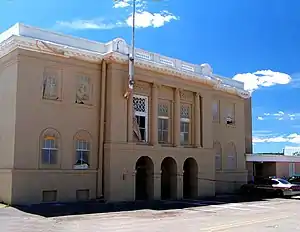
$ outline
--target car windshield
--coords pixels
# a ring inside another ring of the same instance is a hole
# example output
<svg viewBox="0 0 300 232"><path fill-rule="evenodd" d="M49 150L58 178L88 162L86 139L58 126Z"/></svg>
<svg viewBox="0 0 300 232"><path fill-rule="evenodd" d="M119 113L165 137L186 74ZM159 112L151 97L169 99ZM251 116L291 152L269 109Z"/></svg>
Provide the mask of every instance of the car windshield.
<svg viewBox="0 0 300 232"><path fill-rule="evenodd" d="M291 183L286 180L282 179L278 179L276 180L283 184L289 184Z"/></svg>

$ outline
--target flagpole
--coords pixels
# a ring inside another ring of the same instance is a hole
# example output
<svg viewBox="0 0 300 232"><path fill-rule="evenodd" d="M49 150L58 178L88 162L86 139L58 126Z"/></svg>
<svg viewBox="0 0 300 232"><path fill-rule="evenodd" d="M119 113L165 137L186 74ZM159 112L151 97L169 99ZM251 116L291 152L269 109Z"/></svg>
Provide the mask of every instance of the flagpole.
<svg viewBox="0 0 300 232"><path fill-rule="evenodd" d="M125 97L128 98L129 94L131 94L133 90L134 84L134 67L135 49L135 20L136 4L136 0L133 0L132 11L132 33L131 46L131 50L129 53L129 75L128 86L128 90L125 94Z"/></svg>

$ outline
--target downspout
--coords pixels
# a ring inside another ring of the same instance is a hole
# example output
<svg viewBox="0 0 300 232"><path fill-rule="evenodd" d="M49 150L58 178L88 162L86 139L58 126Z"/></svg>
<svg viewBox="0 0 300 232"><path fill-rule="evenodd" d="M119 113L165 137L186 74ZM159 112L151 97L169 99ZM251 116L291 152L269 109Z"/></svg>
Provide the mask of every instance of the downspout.
<svg viewBox="0 0 300 232"><path fill-rule="evenodd" d="M96 176L96 198L99 199L103 199L104 197L104 179L105 181L104 174L104 142L105 122L105 118L106 88L107 69L107 65L105 60L103 58L102 62L101 73L101 82L100 80L101 86L100 98L99 103L100 103L99 118L99 132L98 139L99 137L98 146L98 172ZM99 189L99 182L98 184L99 178L99 169L101 173L101 192Z"/></svg>

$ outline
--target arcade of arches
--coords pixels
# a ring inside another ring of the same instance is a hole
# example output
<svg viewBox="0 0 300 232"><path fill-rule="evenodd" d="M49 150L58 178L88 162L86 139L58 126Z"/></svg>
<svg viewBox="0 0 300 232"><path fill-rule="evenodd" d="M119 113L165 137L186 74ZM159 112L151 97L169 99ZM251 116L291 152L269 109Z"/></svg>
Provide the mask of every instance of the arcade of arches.
<svg viewBox="0 0 300 232"><path fill-rule="evenodd" d="M150 200L154 198L154 178L157 178L157 175L161 178L161 191L160 193L161 199L177 199L178 179L178 167L176 161L172 157L167 157L163 159L160 166L161 170L159 174L154 173L154 166L153 162L150 157L146 156L142 156L137 160L135 168L136 168L135 181L135 200ZM196 160L193 158L187 158L184 163L181 177L183 181L182 185L183 197L187 199L190 198L196 198L198 195L198 166Z"/></svg>

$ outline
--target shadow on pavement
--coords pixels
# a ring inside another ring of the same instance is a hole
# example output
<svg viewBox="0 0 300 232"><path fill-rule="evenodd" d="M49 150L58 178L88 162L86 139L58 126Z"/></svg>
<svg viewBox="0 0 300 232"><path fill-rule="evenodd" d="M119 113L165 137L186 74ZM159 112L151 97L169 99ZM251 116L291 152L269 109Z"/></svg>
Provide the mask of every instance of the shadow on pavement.
<svg viewBox="0 0 300 232"><path fill-rule="evenodd" d="M254 196L250 196L232 195L230 196L223 196L204 198L199 199L195 200L175 200L165 201L161 200L155 201L144 201L128 202L112 203L108 203L97 201L82 202L70 203L53 203L41 204L22 206L13 206L17 209L27 213L34 214L46 217L51 217L73 215L87 214L100 213L117 212L138 210L147 209L160 211L161 210L181 209L193 207L197 207L213 205L217 205L231 203L237 203L257 201L263 201L267 199Z"/></svg>

